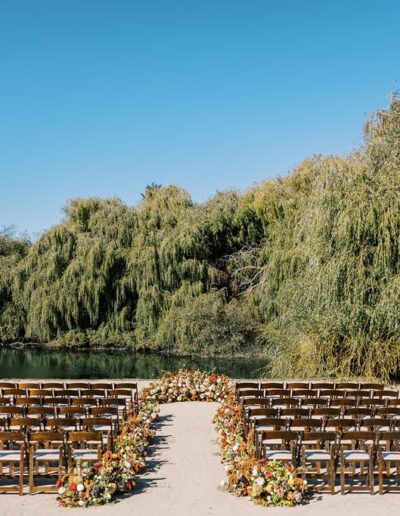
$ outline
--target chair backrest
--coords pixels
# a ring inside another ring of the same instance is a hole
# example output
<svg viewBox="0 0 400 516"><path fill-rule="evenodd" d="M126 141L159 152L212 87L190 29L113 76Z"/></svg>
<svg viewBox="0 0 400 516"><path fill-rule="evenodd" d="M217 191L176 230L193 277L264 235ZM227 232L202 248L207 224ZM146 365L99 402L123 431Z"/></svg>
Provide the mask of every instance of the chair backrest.
<svg viewBox="0 0 400 516"><path fill-rule="evenodd" d="M342 389L346 390L350 389L357 390L359 389L359 382L336 382L335 387L335 389Z"/></svg>
<svg viewBox="0 0 400 516"><path fill-rule="evenodd" d="M15 403L16 405L20 405L29 406L27 405L34 406L40 406L41 404L41 398L35 397L19 397L15 398Z"/></svg>
<svg viewBox="0 0 400 516"><path fill-rule="evenodd" d="M335 399L331 399L330 402L330 406L333 407L342 407L343 409L347 407L357 407L358 405L358 400L355 398L339 398Z"/></svg>
<svg viewBox="0 0 400 516"><path fill-rule="evenodd" d="M318 397L318 392L317 390L305 389L292 389L291 397L311 398L315 398Z"/></svg>
<svg viewBox="0 0 400 516"><path fill-rule="evenodd" d="M264 397L264 392L263 390L253 389L240 389L237 391L239 398L245 397L250 398L260 398ZM110 391L110 395L115 395L116 392L121 392L121 389ZM126 392L130 395L129 391L123 390Z"/></svg>
<svg viewBox="0 0 400 516"><path fill-rule="evenodd" d="M80 420L75 418L67 417L56 417L52 418L46 418L44 424L45 428L56 429L59 431L62 431L66 429L70 429L72 426L77 432Z"/></svg>
<svg viewBox="0 0 400 516"><path fill-rule="evenodd" d="M58 390L54 390L54 396L57 397L70 398L79 396L79 390L77 389L71 389L67 388L67 389Z"/></svg>
<svg viewBox="0 0 400 516"><path fill-rule="evenodd" d="M287 420L283 418L266 417L264 418L259 418L254 420L254 425L256 430L260 427L271 427L275 429L285 429L287 426Z"/></svg>
<svg viewBox="0 0 400 516"><path fill-rule="evenodd" d="M80 382L67 382L66 385L67 389L86 389L91 388L91 383L87 381L84 381Z"/></svg>
<svg viewBox="0 0 400 516"><path fill-rule="evenodd" d="M24 407L10 406L4 406L0 407L0 414L14 415L18 414L21 415L25 414L25 409Z"/></svg>
<svg viewBox="0 0 400 516"><path fill-rule="evenodd" d="M371 383L365 382L367 383L360 382L360 389L380 390L384 390L384 384L378 383Z"/></svg>
<svg viewBox="0 0 400 516"><path fill-rule="evenodd" d="M4 397L0 397L0 406L5 406L10 405L12 400L11 399L11 398Z"/></svg>
<svg viewBox="0 0 400 516"><path fill-rule="evenodd" d="M2 381L4 382L0 382L0 389L9 389L16 388L16 383L11 381Z"/></svg>
<svg viewBox="0 0 400 516"><path fill-rule="evenodd" d="M68 443L73 444L78 444L84 446L91 444L103 444L103 436L102 432L94 431L68 431L67 434L67 439Z"/></svg>
<svg viewBox="0 0 400 516"><path fill-rule="evenodd" d="M336 430L340 430L346 428L357 428L359 422L355 419L347 418L339 418L337 419L330 419L326 421L326 428L335 428Z"/></svg>
<svg viewBox="0 0 400 516"><path fill-rule="evenodd" d="M287 408L282 408L281 411L281 416L284 417L297 417L297 418L301 417L305 418L309 417L310 413L310 409L308 408L294 408L291 407Z"/></svg>
<svg viewBox="0 0 400 516"><path fill-rule="evenodd" d="M86 396L88 397L83 397L75 398L71 399L71 405L74 406L83 406L88 407L93 406L97 406L98 400L97 398Z"/></svg>
<svg viewBox="0 0 400 516"><path fill-rule="evenodd" d="M26 396L26 391L25 389L15 388L6 388L2 390L2 393L3 397L8 397L13 396L11 397L20 396Z"/></svg>
<svg viewBox="0 0 400 516"><path fill-rule="evenodd" d="M0 449L3 449L6 444L12 446L10 445L17 444L20 448L20 446L25 444L25 435L21 432L10 431L6 431L4 432L0 432Z"/></svg>
<svg viewBox="0 0 400 516"><path fill-rule="evenodd" d="M341 409L337 407L319 407L312 409L311 416L324 417L330 419L334 418L338 418L341 414Z"/></svg>
<svg viewBox="0 0 400 516"><path fill-rule="evenodd" d="M382 431L384 432L379 432L379 443L381 447L382 445L382 441L386 442L386 446L385 447L387 451L393 450L395 451L399 451L400 449L400 431Z"/></svg>
<svg viewBox="0 0 400 516"><path fill-rule="evenodd" d="M44 381L46 382L42 382L42 388L45 389L50 389L54 390L54 389L58 390L62 390L65 388L65 384L60 382L50 382Z"/></svg>
<svg viewBox="0 0 400 516"><path fill-rule="evenodd" d="M400 416L400 407L393 407L390 406L386 407L380 407L376 408L376 415L383 416Z"/></svg>
<svg viewBox="0 0 400 516"><path fill-rule="evenodd" d="M57 407L60 406L66 406L70 405L70 399L66 397L62 397L58 396L56 397L43 398L43 400L42 401L44 405L52 405Z"/></svg>
<svg viewBox="0 0 400 516"><path fill-rule="evenodd" d="M77 416L79 417L83 415L86 415L86 409L83 407L76 406L74 407L59 407L58 411L60 415Z"/></svg>
<svg viewBox="0 0 400 516"><path fill-rule="evenodd" d="M126 405L125 399L123 398L119 398L109 397L111 398L100 399L100 405L103 406L118 406L125 407Z"/></svg>
<svg viewBox="0 0 400 516"><path fill-rule="evenodd" d="M109 396L114 398L123 397L128 398L132 398L132 391L128 389L123 389L118 388L118 389L111 390L109 393Z"/></svg>
<svg viewBox="0 0 400 516"><path fill-rule="evenodd" d="M329 403L329 399L327 398L304 398L302 402L302 406L307 406L315 408L318 407L328 407Z"/></svg>
<svg viewBox="0 0 400 516"><path fill-rule="evenodd" d="M259 382L236 382L235 386L236 390L252 389L259 390L260 386ZM116 384L116 385L116 388L119 388L117 385L121 385L120 384Z"/></svg>
<svg viewBox="0 0 400 516"><path fill-rule="evenodd" d="M119 416L119 414L118 407L111 407L101 406L99 407L93 407L89 408L89 412L91 416L95 417L110 416Z"/></svg>
<svg viewBox="0 0 400 516"><path fill-rule="evenodd" d="M55 413L55 407L38 407L31 406L27 407L26 412L29 416L29 414L34 414L43 416L48 415L54 415Z"/></svg>
<svg viewBox="0 0 400 516"><path fill-rule="evenodd" d="M249 405L263 407L269 407L271 403L271 399L261 398L246 398L241 400L241 402L244 406Z"/></svg>
<svg viewBox="0 0 400 516"><path fill-rule="evenodd" d="M82 389L80 394L82 398L83 397L105 397L106 395L106 393L104 389L97 389L90 388L92 389Z"/></svg>
<svg viewBox="0 0 400 516"><path fill-rule="evenodd" d="M294 419L290 421L290 429L292 430L296 429L297 430L302 430L304 431L318 428L322 429L323 424L322 420L306 418L294 418Z"/></svg>
<svg viewBox="0 0 400 516"><path fill-rule="evenodd" d="M52 397L53 395L53 391L50 389L29 389L29 396L34 397Z"/></svg>
<svg viewBox="0 0 400 516"><path fill-rule="evenodd" d="M298 439L298 433L293 431L285 430L274 430L270 431L265 431L261 432L261 436L260 436L264 446L267 445L268 447L268 441L270 441L270 445L276 445L276 441L281 441L281 446L287 447L291 443L297 443Z"/></svg>
<svg viewBox="0 0 400 516"><path fill-rule="evenodd" d="M291 390L287 389L281 389L272 388L268 389L265 389L265 392L268 397L276 397L278 398L291 397Z"/></svg>
<svg viewBox="0 0 400 516"><path fill-rule="evenodd" d="M31 383L27 382L29 383L18 383L18 388L26 390L27 389L40 389L41 387L41 386L40 382Z"/></svg>
<svg viewBox="0 0 400 516"><path fill-rule="evenodd" d="M308 382L288 382L286 386L287 389L296 389L309 390L310 383Z"/></svg>
<svg viewBox="0 0 400 516"><path fill-rule="evenodd" d="M322 389L329 390L334 388L334 382L332 381L325 382L321 381L322 382L315 381L317 382L311 382L311 388L314 389L320 390Z"/></svg>
<svg viewBox="0 0 400 516"><path fill-rule="evenodd" d="M96 389L111 390L113 389L113 384L111 383L100 382L96 382L91 384L92 389Z"/></svg>
<svg viewBox="0 0 400 516"><path fill-rule="evenodd" d="M372 417L373 412L373 408L369 407L348 407L350 408L346 408L344 414L346 415L344 416L361 417Z"/></svg>
<svg viewBox="0 0 400 516"><path fill-rule="evenodd" d="M382 427L388 427L390 428L392 424L391 420L384 417L380 418L365 418L361 420L360 419L359 425L360 429L362 429L366 428L369 430L376 430L381 428Z"/></svg>
<svg viewBox="0 0 400 516"><path fill-rule="evenodd" d="M11 428L19 428L21 429L26 428L37 427L41 427L41 418L27 417L18 417L16 418L14 417L10 419L9 426Z"/></svg>
<svg viewBox="0 0 400 516"><path fill-rule="evenodd" d="M113 421L111 418L103 417L87 417L81 419L81 426L86 429L97 426L97 425L108 426L111 430L113 426Z"/></svg>
<svg viewBox="0 0 400 516"><path fill-rule="evenodd" d="M250 419L254 417L278 417L279 413L279 410L275 408L261 407L263 408L250 408L248 411L248 416Z"/></svg>
<svg viewBox="0 0 400 516"><path fill-rule="evenodd" d="M399 396L399 391L395 390L378 390L374 391L374 397L377 398L398 398Z"/></svg>
<svg viewBox="0 0 400 516"><path fill-rule="evenodd" d="M114 389L124 389L137 390L138 388L138 386L136 382L115 382L114 385Z"/></svg>
<svg viewBox="0 0 400 516"><path fill-rule="evenodd" d="M323 448L327 444L335 444L337 441L337 432L317 431L314 430L310 431L305 431L301 436L301 445L312 445L318 448Z"/></svg>
<svg viewBox="0 0 400 516"><path fill-rule="evenodd" d="M298 398L288 398L282 397L284 398L277 398L271 399L271 403L272 407L276 406L295 407L300 407L301 403L302 403L302 399Z"/></svg>
<svg viewBox="0 0 400 516"><path fill-rule="evenodd" d="M38 432L28 432L28 440L30 444L37 444L35 445L43 444L47 447L51 447L52 444L58 444L64 442L64 436L62 432L48 431L42 431Z"/></svg>
<svg viewBox="0 0 400 516"><path fill-rule="evenodd" d="M345 390L327 389L321 389L319 395L322 397L333 398L331 399L338 398L343 398L346 396L346 392Z"/></svg>
<svg viewBox="0 0 400 516"><path fill-rule="evenodd" d="M352 448L358 447L364 450L369 443L375 443L376 437L375 432L371 431L355 431L343 431L340 436L340 444L342 445L344 441L352 441ZM345 446L347 447L347 443Z"/></svg>
<svg viewBox="0 0 400 516"><path fill-rule="evenodd" d="M272 382L261 382L260 384L260 388L264 390L274 389L279 390L279 389L282 390L286 389L286 387L285 382L276 382L270 381Z"/></svg>

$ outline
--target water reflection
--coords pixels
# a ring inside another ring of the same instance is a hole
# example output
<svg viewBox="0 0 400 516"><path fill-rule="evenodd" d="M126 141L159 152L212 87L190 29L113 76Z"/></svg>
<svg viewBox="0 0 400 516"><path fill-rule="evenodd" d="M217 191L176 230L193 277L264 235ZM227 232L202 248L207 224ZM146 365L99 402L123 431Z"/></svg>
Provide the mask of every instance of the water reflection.
<svg viewBox="0 0 400 516"><path fill-rule="evenodd" d="M0 348L0 378L41 378L45 379L62 378L156 378L168 370L176 370L182 367L190 367L216 371L227 374L234 378L258 378L267 376L266 361L259 359L232 359L177 357L168 355L104 351L69 351L38 349L25 349Z"/></svg>

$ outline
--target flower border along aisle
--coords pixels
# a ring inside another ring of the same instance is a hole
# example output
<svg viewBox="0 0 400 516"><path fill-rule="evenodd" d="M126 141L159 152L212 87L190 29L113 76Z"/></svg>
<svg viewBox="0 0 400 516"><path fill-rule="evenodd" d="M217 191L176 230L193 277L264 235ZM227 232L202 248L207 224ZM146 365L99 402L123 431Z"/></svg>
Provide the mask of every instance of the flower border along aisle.
<svg viewBox="0 0 400 516"><path fill-rule="evenodd" d="M293 506L301 503L306 486L299 476L299 470L282 462L257 459L255 455L254 436L252 432L247 433L246 428L243 407L236 399L235 388L231 380L225 375L195 370L182 369L176 372L168 372L140 392L138 408L129 414L116 441L115 453L107 452L103 455L102 461L91 467L77 462L73 469L64 476L61 483L58 500L63 507L85 507L104 504L112 501L116 494L133 490L136 484L135 478L145 465L146 448L155 432L152 427L159 411L158 404L188 401L221 402L214 418L214 423L219 434L218 442L221 448L221 459L225 466L227 478L223 483L229 491L241 496L250 496L255 502L270 506L282 505Z"/></svg>

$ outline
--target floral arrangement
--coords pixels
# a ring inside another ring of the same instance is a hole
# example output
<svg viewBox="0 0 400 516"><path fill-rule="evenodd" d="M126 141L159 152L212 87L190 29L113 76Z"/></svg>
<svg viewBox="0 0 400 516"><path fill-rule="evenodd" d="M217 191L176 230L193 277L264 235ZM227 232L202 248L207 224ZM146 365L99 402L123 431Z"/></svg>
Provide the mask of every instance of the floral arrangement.
<svg viewBox="0 0 400 516"><path fill-rule="evenodd" d="M219 435L218 439L221 450L221 459L225 466L227 477L221 484L230 491L240 496L250 496L254 502L268 506L293 506L302 502L303 496L307 489L307 482L299 476L300 470L279 461L269 461L255 458L254 436L253 431L246 433L246 428L243 408L241 404L237 402L234 392L230 392L223 404L218 409L214 418L214 423Z"/></svg>
<svg viewBox="0 0 400 516"><path fill-rule="evenodd" d="M108 451L103 454L101 461L90 466L85 462L77 461L70 471L66 473L58 484L58 500L60 505L64 507L86 507L100 505L111 502L115 494L133 490L136 484L136 475L144 468L146 449L150 439L154 434L153 423L157 417L158 409L158 404L150 400L146 401L140 400L137 412L132 411L123 423L121 431L115 442L115 454Z"/></svg>
<svg viewBox="0 0 400 516"><path fill-rule="evenodd" d="M165 403L189 401L216 401L220 402L225 399L229 391L233 389L233 385L230 379L225 375L214 373L209 373L198 370L192 370L182 369L176 372L168 372L163 375L161 379L156 382L151 383L147 389L143 392L144 399L156 401L159 403Z"/></svg>

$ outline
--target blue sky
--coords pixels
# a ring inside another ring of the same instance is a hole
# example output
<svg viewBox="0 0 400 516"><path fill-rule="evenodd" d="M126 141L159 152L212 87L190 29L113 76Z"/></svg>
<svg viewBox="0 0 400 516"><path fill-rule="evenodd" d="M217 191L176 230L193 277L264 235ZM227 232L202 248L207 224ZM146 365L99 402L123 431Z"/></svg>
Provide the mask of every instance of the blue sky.
<svg viewBox="0 0 400 516"><path fill-rule="evenodd" d="M157 1L113 0L0 0L0 227L11 224L34 235L62 219L62 207L68 199L80 196L117 196L130 205L137 203L147 183L177 183L189 191L196 202L207 199L218 190L232 187L243 190L255 182L286 173L297 163L312 154L345 153L362 143L362 125L371 111L388 105L390 93L400 88L400 3L396 0L312 0L161 0Z"/></svg>

